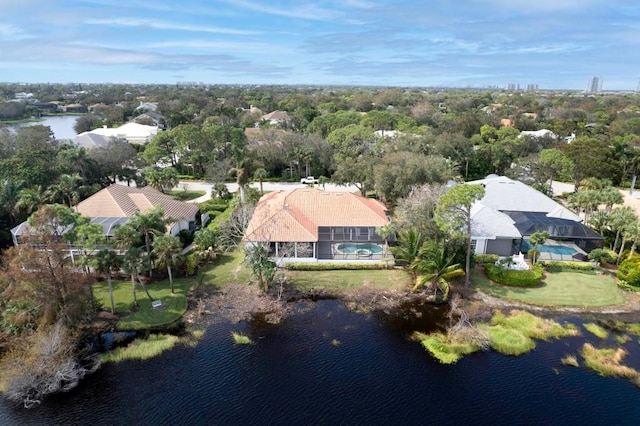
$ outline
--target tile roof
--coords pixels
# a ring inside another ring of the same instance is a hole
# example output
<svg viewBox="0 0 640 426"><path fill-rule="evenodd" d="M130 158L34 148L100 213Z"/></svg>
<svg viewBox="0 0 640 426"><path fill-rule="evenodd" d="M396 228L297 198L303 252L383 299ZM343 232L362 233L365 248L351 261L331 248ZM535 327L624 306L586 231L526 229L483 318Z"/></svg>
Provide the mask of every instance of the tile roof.
<svg viewBox="0 0 640 426"><path fill-rule="evenodd" d="M318 226L358 226L377 227L387 224L386 207L380 201L371 199L347 192L327 192L314 188L303 187L287 191L279 191L266 194L261 198L249 223L245 234L244 241L310 242L318 241Z"/></svg>
<svg viewBox="0 0 640 426"><path fill-rule="evenodd" d="M77 211L84 216L91 217L129 217L138 211L143 212L158 205L163 206L165 218L193 220L198 210L198 205L179 201L150 187L140 188L114 184L98 192L77 205Z"/></svg>

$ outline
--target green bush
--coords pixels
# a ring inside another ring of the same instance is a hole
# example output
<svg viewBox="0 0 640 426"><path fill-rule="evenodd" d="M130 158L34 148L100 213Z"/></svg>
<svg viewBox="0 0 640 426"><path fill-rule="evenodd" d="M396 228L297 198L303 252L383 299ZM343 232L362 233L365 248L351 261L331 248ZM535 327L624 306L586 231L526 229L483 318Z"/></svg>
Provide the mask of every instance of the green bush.
<svg viewBox="0 0 640 426"><path fill-rule="evenodd" d="M498 261L499 257L497 254L476 254L475 256L474 254L475 263L478 265L490 264L494 264Z"/></svg>
<svg viewBox="0 0 640 426"><path fill-rule="evenodd" d="M221 212L226 210L229 206L229 202L225 202L224 200L212 199L199 204L200 211L212 212L217 211Z"/></svg>
<svg viewBox="0 0 640 426"><path fill-rule="evenodd" d="M539 285L543 276L543 268L539 265L535 265L532 270L508 270L492 264L485 264L485 271L489 279L495 282L506 285L520 287L534 287Z"/></svg>
<svg viewBox="0 0 640 426"><path fill-rule="evenodd" d="M626 284L632 286L636 287L640 286L640 263L637 259L631 258L633 259L628 259L622 262L619 267L617 273L617 278L622 281L626 282Z"/></svg>
<svg viewBox="0 0 640 426"><path fill-rule="evenodd" d="M567 261L540 261L539 263L545 267L545 269L551 272L558 272L564 270L569 270L588 271L595 270L596 266L591 263L587 262Z"/></svg>
<svg viewBox="0 0 640 426"><path fill-rule="evenodd" d="M596 248L591 251L588 255L588 259L591 260L602 263L614 263L617 258L617 254L613 251L608 249L600 248Z"/></svg>
<svg viewBox="0 0 640 426"><path fill-rule="evenodd" d="M386 269L386 265L383 263L334 263L336 264L328 263L286 263L282 266L287 270L308 271L342 270L377 270Z"/></svg>

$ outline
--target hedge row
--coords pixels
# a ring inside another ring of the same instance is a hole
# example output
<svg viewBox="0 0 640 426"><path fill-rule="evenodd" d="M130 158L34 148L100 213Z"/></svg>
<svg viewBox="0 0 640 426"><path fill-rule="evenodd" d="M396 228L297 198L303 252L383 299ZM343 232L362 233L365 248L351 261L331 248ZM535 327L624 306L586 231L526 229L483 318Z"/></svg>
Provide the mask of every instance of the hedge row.
<svg viewBox="0 0 640 426"><path fill-rule="evenodd" d="M310 271L341 270L375 270L386 269L387 265L383 263L375 263L286 263L282 266L287 270Z"/></svg>
<svg viewBox="0 0 640 426"><path fill-rule="evenodd" d="M491 264L495 264L499 259L499 256L496 254L475 254L474 256L474 260L477 265Z"/></svg>
<svg viewBox="0 0 640 426"><path fill-rule="evenodd" d="M640 287L640 264L637 259L632 258L624 261L619 265L617 272L617 278L620 280L625 282L629 285L635 287Z"/></svg>
<svg viewBox="0 0 640 426"><path fill-rule="evenodd" d="M559 261L545 260L538 263L542 265L549 271L558 270L568 270L566 269L587 271L596 269L595 265L589 262L563 261Z"/></svg>
<svg viewBox="0 0 640 426"><path fill-rule="evenodd" d="M543 276L543 268L538 264L535 265L532 270L514 270L504 269L499 266L491 264L485 264L485 272L489 279L500 284L519 287L534 287L539 285Z"/></svg>

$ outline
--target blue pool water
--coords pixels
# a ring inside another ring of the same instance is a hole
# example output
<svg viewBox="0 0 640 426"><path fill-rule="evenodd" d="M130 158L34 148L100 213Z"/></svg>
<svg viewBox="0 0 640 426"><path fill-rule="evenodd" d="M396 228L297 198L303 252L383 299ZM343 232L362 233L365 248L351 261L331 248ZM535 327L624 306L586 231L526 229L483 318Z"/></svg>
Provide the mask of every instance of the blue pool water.
<svg viewBox="0 0 640 426"><path fill-rule="evenodd" d="M543 252L551 253L561 255L572 255L578 252L574 249L569 247L543 244L538 246L538 251ZM528 240L523 240L522 245L522 252L525 253L533 247Z"/></svg>
<svg viewBox="0 0 640 426"><path fill-rule="evenodd" d="M377 244L371 243L363 243L359 244L355 243L344 243L338 245L337 250L342 253L349 254L355 254L359 250L366 250L372 254L379 254L383 252L383 247Z"/></svg>

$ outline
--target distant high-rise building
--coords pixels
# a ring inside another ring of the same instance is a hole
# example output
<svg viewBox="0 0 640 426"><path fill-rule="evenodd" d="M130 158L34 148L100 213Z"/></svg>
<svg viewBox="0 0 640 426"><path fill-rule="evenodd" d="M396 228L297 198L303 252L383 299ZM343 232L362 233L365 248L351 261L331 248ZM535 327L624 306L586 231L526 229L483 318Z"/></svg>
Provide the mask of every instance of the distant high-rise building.
<svg viewBox="0 0 640 426"><path fill-rule="evenodd" d="M537 91L538 89L538 84L527 84L526 89L527 92Z"/></svg>
<svg viewBox="0 0 640 426"><path fill-rule="evenodd" d="M517 90L517 86L518 87L516 83L508 83L506 87L506 90L513 91Z"/></svg>
<svg viewBox="0 0 640 426"><path fill-rule="evenodd" d="M586 91L588 93L598 93L602 91L602 87L603 81L600 77L595 76L590 79Z"/></svg>

